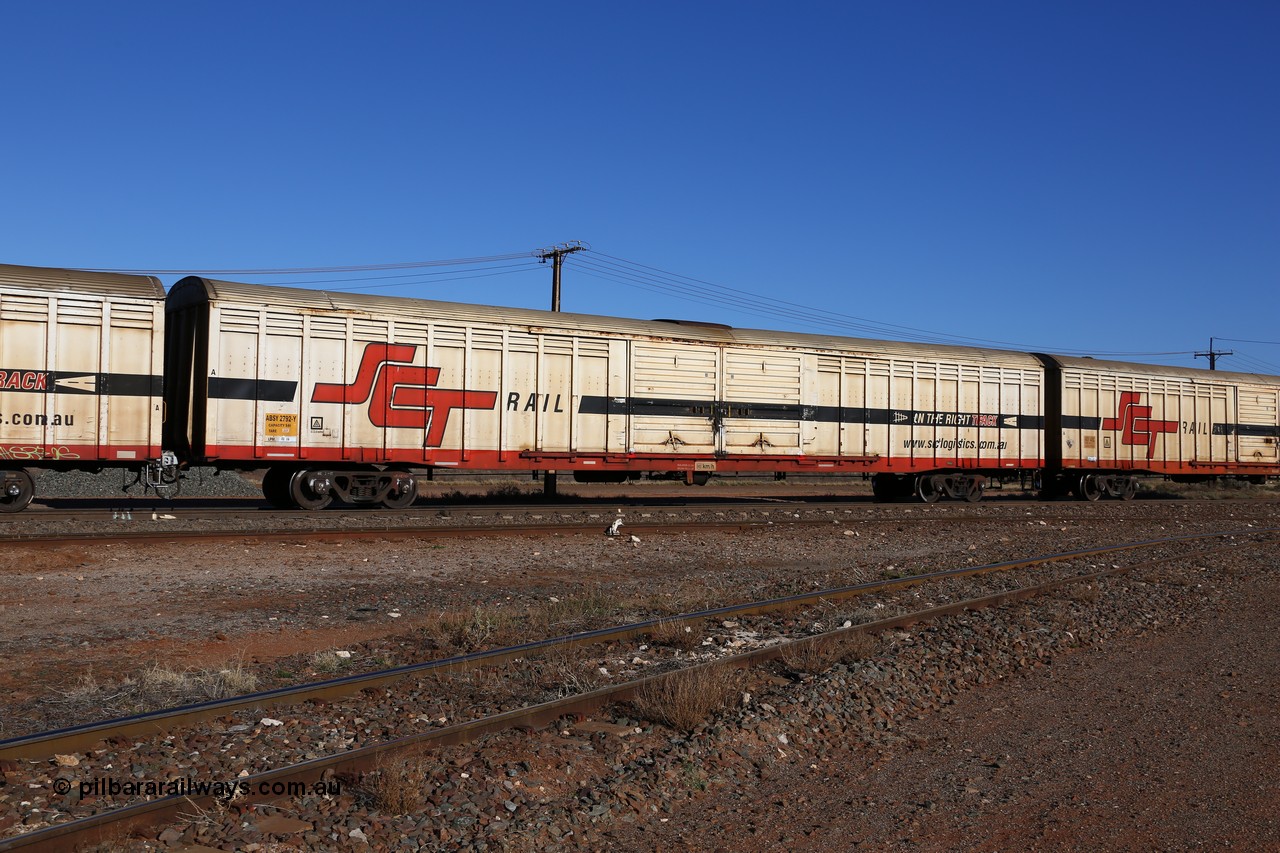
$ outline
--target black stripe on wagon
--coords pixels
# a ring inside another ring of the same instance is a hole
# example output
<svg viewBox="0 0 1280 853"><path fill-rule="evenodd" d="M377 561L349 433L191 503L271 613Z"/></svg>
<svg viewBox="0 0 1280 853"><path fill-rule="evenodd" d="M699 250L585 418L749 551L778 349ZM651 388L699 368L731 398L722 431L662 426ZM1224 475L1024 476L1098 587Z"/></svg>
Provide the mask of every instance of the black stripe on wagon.
<svg viewBox="0 0 1280 853"><path fill-rule="evenodd" d="M1280 426L1265 424L1245 424L1213 423L1212 428L1212 435L1235 435L1245 437L1271 437L1280 438Z"/></svg>
<svg viewBox="0 0 1280 853"><path fill-rule="evenodd" d="M0 385L0 392L11 393L60 394L69 395L102 395L135 397L162 396L163 378L159 375L123 373L101 373L78 371L10 371L0 370L1 375L23 374L42 377L41 388L8 388Z"/></svg>
<svg viewBox="0 0 1280 853"><path fill-rule="evenodd" d="M298 382L285 380L236 379L219 377L210 377L208 381L208 397L212 399L255 400L270 402L292 402L295 398Z"/></svg>
<svg viewBox="0 0 1280 853"><path fill-rule="evenodd" d="M1103 418L1096 416L1061 415L1061 429L1070 429L1095 430L1101 429L1102 419Z"/></svg>
<svg viewBox="0 0 1280 853"><path fill-rule="evenodd" d="M1043 417L1038 415L942 412L936 411L803 405L778 403L584 396L578 411L584 414L626 414L641 416L693 417L873 424L954 428L1042 429Z"/></svg>

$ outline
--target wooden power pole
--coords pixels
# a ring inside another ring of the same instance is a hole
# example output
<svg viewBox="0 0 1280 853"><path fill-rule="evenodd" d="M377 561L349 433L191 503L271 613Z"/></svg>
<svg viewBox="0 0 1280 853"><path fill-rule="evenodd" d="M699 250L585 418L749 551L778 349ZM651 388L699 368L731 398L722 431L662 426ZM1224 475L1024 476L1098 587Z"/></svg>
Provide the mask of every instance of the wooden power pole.
<svg viewBox="0 0 1280 853"><path fill-rule="evenodd" d="M587 247L578 242L564 244L543 250L537 254L544 264L547 260L552 260L552 285L551 308L553 312L560 312L561 276L564 257L575 252L582 251ZM545 471L543 476L544 492L544 498L554 498L557 494L557 471Z"/></svg>
<svg viewBox="0 0 1280 853"><path fill-rule="evenodd" d="M1198 352L1194 353L1194 358L1206 357L1209 361L1209 370L1216 370L1217 357L1221 356L1226 356L1233 355L1234 351L1216 351L1214 348L1214 340L1211 336L1209 350L1206 352Z"/></svg>

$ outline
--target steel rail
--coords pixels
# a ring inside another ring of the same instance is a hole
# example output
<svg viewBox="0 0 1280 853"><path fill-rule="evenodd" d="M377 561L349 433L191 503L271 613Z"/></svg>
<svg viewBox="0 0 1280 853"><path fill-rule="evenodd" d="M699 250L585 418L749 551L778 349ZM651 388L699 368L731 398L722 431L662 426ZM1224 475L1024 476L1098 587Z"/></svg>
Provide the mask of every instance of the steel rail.
<svg viewBox="0 0 1280 853"><path fill-rule="evenodd" d="M168 543L236 539L288 540L293 539L426 539L483 536L528 536L562 534L600 534L604 526L594 519L591 523L577 522L558 524L500 524L442 525L426 527L385 527L230 530L136 531L112 533L37 534L0 537L0 543L45 544L87 541L108 544L147 542ZM685 521L674 520L666 522L627 523L625 531L650 534L759 529L778 525L772 521L761 520ZM832 519L791 519L786 523L797 526L833 526Z"/></svg>
<svg viewBox="0 0 1280 853"><path fill-rule="evenodd" d="M567 513L563 507L505 507L497 509L463 507L457 511L473 513L468 519L453 519L453 511L441 510L436 516L449 518L449 522L430 525L393 525L372 516L365 516L374 522L357 526L276 527L227 529L133 530L46 533L6 532L0 523L0 543L44 545L90 541L114 544L145 542L165 543L256 538L275 540L327 538L446 538L463 535L538 535L550 533L598 532L602 523L627 514L600 512L598 507L574 508L573 512L596 510L600 517L589 521L570 520L542 522L535 524L473 523L469 520L509 512L529 515ZM795 519L800 505L775 503L632 507L633 513L657 514L731 512L782 515L788 525L808 526L960 523L1009 523L1021 520L1043 521L1047 524L1077 524L1093 521L1125 522L1158 521L1154 518L1107 515L1026 517L1001 514L975 514L927 511L909 516L851 516L846 504L803 505L810 512L834 513L841 508L845 516ZM731 519L688 521L678 519L627 521L624 526L628 533L711 530L776 526L777 519ZM334 517L271 511L239 515L227 510L227 514L249 521L288 518L311 522L334 521ZM126 524L148 523L144 518ZM202 520L197 515L185 520Z"/></svg>
<svg viewBox="0 0 1280 853"><path fill-rule="evenodd" d="M658 626L684 626L708 619L757 615L881 592L891 592L938 580L962 578L1173 543L1269 532L1280 532L1280 528L1253 528L1241 531L1183 535L1051 554L1029 558L880 580L747 603L719 607L572 634L500 648L309 683L101 721L0 740L0 759L39 759L58 753L80 752L107 738L150 736L239 710L276 707L314 700L331 700L371 688L383 687L408 676L464 670L509 662L527 655L556 648L573 648L639 636Z"/></svg>
<svg viewBox="0 0 1280 853"><path fill-rule="evenodd" d="M717 667L744 668L780 657L794 649L818 642L880 632L961 613L1019 601L1077 583L1098 580L1138 569L1148 568L1223 550L1219 547L1207 551L1171 556L1054 580L826 632L655 675L376 744L237 779L248 792L240 803L268 803L282 796L256 793L275 784L303 783L375 769L385 754L406 751L421 751L472 741L485 735L516 728L538 728L564 716L588 714L610 704L630 699L643 687ZM212 795L172 796L127 806L0 841L0 853L24 848L67 849L78 843L100 839L108 826L115 833L182 819L184 809L200 810L214 806L218 799ZM1241 535L1235 532L1180 537L1077 552L1076 557L1172 542ZM1244 531L1251 534L1277 532L1278 528Z"/></svg>

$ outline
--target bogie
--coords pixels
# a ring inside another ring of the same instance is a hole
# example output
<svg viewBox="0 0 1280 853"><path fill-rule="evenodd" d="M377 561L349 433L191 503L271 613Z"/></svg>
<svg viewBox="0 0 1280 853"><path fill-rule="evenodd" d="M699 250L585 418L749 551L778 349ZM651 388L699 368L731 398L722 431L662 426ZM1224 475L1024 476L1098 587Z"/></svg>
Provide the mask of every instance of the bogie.
<svg viewBox="0 0 1280 853"><path fill-rule="evenodd" d="M32 500L34 495L34 480L25 470L5 470L0 472L0 513L9 513L18 512L26 508Z"/></svg>

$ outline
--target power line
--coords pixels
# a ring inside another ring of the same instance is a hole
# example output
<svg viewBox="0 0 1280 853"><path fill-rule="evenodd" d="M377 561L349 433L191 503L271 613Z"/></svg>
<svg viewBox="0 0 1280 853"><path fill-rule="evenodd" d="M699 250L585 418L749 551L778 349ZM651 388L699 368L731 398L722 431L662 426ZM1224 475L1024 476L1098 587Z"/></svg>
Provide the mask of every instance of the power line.
<svg viewBox="0 0 1280 853"><path fill-rule="evenodd" d="M440 260L379 264L323 267L239 269L126 269L93 267L84 269L88 271L143 275L176 275L189 274L212 275L287 275L397 270L456 265L469 265L519 259L531 257L529 251L498 255Z"/></svg>
<svg viewBox="0 0 1280 853"><path fill-rule="evenodd" d="M361 285L338 288L326 288L337 292L344 292L401 287L416 284L440 284L450 282L510 275L529 271L533 265L520 265L519 268L473 274L458 274L443 278L421 281L379 285Z"/></svg>
<svg viewBox="0 0 1280 853"><path fill-rule="evenodd" d="M583 258L579 263L595 270L599 277L653 292L658 292L687 301L732 308L741 312L775 319L781 316L801 322L829 328L837 328L878 336L902 337L921 342L967 346L993 344L1023 351L1047 348L1043 346L934 332L913 327L876 321L772 298L674 273L595 251L595 256L613 261L592 263ZM1188 355L1193 351L1104 351L1063 348L1051 348L1060 353L1097 356L1155 356Z"/></svg>
<svg viewBox="0 0 1280 853"><path fill-rule="evenodd" d="M1231 342L1238 342L1280 346L1280 341L1265 341L1245 339L1224 338L1220 337L1215 340Z"/></svg>
<svg viewBox="0 0 1280 853"><path fill-rule="evenodd" d="M1236 351L1235 358L1247 367L1252 367L1257 369L1246 372L1264 373L1270 375L1280 374L1280 365L1263 360L1241 351Z"/></svg>
<svg viewBox="0 0 1280 853"><path fill-rule="evenodd" d="M452 281L461 278L483 277L485 276L457 276L454 270L441 270L432 272L416 272L398 275L312 279L283 282L288 286L308 284L321 284L374 281L398 280L385 284L374 284L351 287L328 287L324 289L338 291L398 287ZM495 272L494 276L533 269L539 264L531 258L519 263L477 267L469 272L485 272L493 270L505 270L510 272Z"/></svg>

